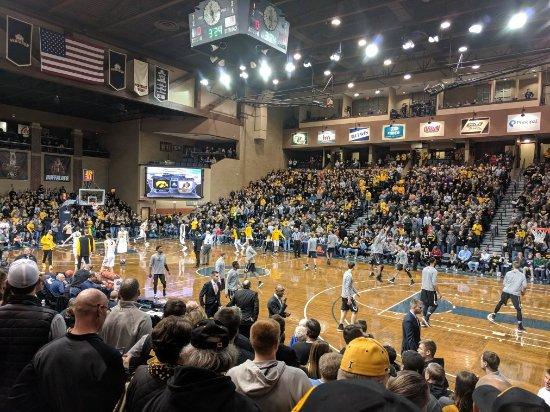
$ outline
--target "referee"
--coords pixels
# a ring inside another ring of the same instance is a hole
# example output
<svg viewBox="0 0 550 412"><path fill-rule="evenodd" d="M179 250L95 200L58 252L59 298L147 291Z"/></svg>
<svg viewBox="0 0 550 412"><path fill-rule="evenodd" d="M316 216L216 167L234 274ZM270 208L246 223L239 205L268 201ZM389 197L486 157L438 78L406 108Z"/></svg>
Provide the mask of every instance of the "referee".
<svg viewBox="0 0 550 412"><path fill-rule="evenodd" d="M501 294L500 300L497 304L492 314L488 315L488 319L494 323L496 314L498 313L502 305L506 305L510 298L517 313L517 331L521 332L525 331L522 321L521 298L527 286L525 274L519 270L520 266L520 262L514 260L513 265L513 269L506 273L503 282L503 290Z"/></svg>
<svg viewBox="0 0 550 412"><path fill-rule="evenodd" d="M357 316L358 308L356 300L355 300L359 295L353 283L353 278L352 271L355 266L355 262L348 262L348 270L345 271L343 275L341 296L342 300L341 309L341 315L338 328L338 331L344 331L344 326L343 324L348 311L352 311L351 320L351 324L355 324Z"/></svg>
<svg viewBox="0 0 550 412"><path fill-rule="evenodd" d="M423 315L422 322L425 326L430 327L429 318L434 313L437 308L437 296L439 292L437 285L437 271L435 268L436 260L432 258L429 262L429 265L425 267L422 271L421 291L420 298L423 304Z"/></svg>

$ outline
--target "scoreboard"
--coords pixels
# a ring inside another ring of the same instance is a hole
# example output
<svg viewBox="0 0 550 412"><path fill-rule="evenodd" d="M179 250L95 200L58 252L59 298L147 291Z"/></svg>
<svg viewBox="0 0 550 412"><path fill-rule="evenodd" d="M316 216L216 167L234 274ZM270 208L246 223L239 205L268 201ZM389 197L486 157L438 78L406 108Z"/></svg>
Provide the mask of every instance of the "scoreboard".
<svg viewBox="0 0 550 412"><path fill-rule="evenodd" d="M281 10L265 0L206 0L201 2L189 16L190 37L191 47L210 53L213 51L209 46L223 40L230 45L235 38L235 44L250 43L248 44L260 43L268 46L273 49L286 54L287 50L289 33L289 24L282 14Z"/></svg>

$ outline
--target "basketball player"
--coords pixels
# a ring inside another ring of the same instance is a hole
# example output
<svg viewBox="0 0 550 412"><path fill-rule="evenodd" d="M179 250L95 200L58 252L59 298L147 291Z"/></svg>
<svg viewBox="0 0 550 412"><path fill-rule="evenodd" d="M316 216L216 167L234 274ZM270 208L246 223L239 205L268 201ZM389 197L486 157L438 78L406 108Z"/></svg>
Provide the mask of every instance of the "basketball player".
<svg viewBox="0 0 550 412"><path fill-rule="evenodd" d="M411 274L408 259L408 255L406 251L401 247L399 247L397 252L395 256L396 267L396 271L393 276L393 277L388 280L389 283L394 284L399 273L404 270L409 278L410 280L410 286L414 285L414 281Z"/></svg>
<svg viewBox="0 0 550 412"><path fill-rule="evenodd" d="M134 243L136 243L139 239L143 239L144 240L144 244L146 247L150 244L147 242L146 233L148 226L148 221L146 218L140 225L139 233L138 237L134 238Z"/></svg>
<svg viewBox="0 0 550 412"><path fill-rule="evenodd" d="M186 237L186 225L185 223L181 223L179 229L179 239L180 243L182 246L182 252L184 256L188 255L186 254L187 246L185 245Z"/></svg>
<svg viewBox="0 0 550 412"><path fill-rule="evenodd" d="M276 226L273 231L272 234L273 246L274 250L274 254L277 254L279 249L280 243L280 239L286 239L281 230L280 230L278 226Z"/></svg>
<svg viewBox="0 0 550 412"><path fill-rule="evenodd" d="M382 273L384 269L384 264L383 266L382 261L384 246L384 235L381 231L374 239L371 248L371 272L369 278L375 276L375 266L378 270L378 274L376 275L376 279L378 282L382 282Z"/></svg>
<svg viewBox="0 0 550 412"><path fill-rule="evenodd" d="M104 244L105 255L102 263L102 267L105 268L112 273L115 261L116 241L111 238L111 234L107 232L106 237Z"/></svg>
<svg viewBox="0 0 550 412"><path fill-rule="evenodd" d="M232 229L232 237L234 241L235 253L237 255L244 255L245 251L245 247L244 246L241 242L239 234L235 226Z"/></svg>
<svg viewBox="0 0 550 412"><path fill-rule="evenodd" d="M503 280L503 288L500 299L495 308L492 314L488 314L488 318L491 322L495 322L495 318L502 305L506 305L510 298L516 311L518 325L516 330L519 332L525 331L522 321L521 299L521 295L523 295L527 286L527 281L524 273L520 269L520 262L514 260L512 267L514 268L506 273Z"/></svg>
<svg viewBox="0 0 550 412"><path fill-rule="evenodd" d="M358 307L356 299L359 295L353 283L353 278L352 271L355 266L355 262L348 262L348 270L345 271L343 275L341 296L342 300L341 309L341 316L339 321L338 330L343 332L344 328L344 322L348 311L352 312L350 323L355 324L357 319Z"/></svg>
<svg viewBox="0 0 550 412"><path fill-rule="evenodd" d="M120 266L124 266L126 262L126 258L125 256L128 250L128 233L125 227L121 226L118 232L117 237L117 242L116 253L120 255Z"/></svg>
<svg viewBox="0 0 550 412"><path fill-rule="evenodd" d="M318 239L315 234L316 233L312 232L307 242L307 260L303 270L305 270L309 269L309 262L310 258L313 259L314 269L315 270L317 270L316 260L317 256L317 249Z"/></svg>
<svg viewBox="0 0 550 412"><path fill-rule="evenodd" d="M333 232L332 232L328 235L327 240L327 250L326 254L327 258L327 265L331 265L331 260L334 255L339 240L337 235Z"/></svg>
<svg viewBox="0 0 550 412"><path fill-rule="evenodd" d="M156 248L157 253L152 255L150 260L149 269L149 278L153 278L153 282L154 300L157 301L157 291L158 281L160 278L163 288L163 297L166 297L166 287L165 270L168 275L170 275L169 269L166 263L166 258L163 254L162 246L158 245Z"/></svg>
<svg viewBox="0 0 550 412"><path fill-rule="evenodd" d="M255 258L257 255L257 253L251 244L247 240L245 243L246 250L245 248L245 261L246 267L245 271L246 273L246 277L248 277L248 274L251 273L255 276L257 276L255 262ZM264 285L260 279L258 282L258 289Z"/></svg>
<svg viewBox="0 0 550 412"><path fill-rule="evenodd" d="M435 269L436 259L431 258L428 265L422 271L422 276L420 300L423 302L423 315L422 322L424 326L430 327L429 318L436 311L438 304L438 297L439 291L437 285L437 270Z"/></svg>
<svg viewBox="0 0 550 412"><path fill-rule="evenodd" d="M81 236L81 233L77 227L67 238L62 244L62 246L64 245L71 240L73 241L72 246L72 250L73 252L75 267L78 263L78 257L77 248L78 240Z"/></svg>

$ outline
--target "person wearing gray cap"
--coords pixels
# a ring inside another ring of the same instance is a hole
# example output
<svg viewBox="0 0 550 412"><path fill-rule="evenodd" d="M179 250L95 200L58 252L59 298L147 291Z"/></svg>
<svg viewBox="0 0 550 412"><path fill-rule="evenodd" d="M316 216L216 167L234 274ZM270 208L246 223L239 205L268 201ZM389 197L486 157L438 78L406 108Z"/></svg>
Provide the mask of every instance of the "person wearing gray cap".
<svg viewBox="0 0 550 412"><path fill-rule="evenodd" d="M4 291L3 304L0 308L0 354L0 368L3 372L0 376L0 411L6 403L9 391L21 371L43 345L64 335L66 331L65 321L61 315L48 308L42 307L41 303L35 294L42 289L39 273L39 269L35 261L23 258L15 261L9 267L6 286Z"/></svg>

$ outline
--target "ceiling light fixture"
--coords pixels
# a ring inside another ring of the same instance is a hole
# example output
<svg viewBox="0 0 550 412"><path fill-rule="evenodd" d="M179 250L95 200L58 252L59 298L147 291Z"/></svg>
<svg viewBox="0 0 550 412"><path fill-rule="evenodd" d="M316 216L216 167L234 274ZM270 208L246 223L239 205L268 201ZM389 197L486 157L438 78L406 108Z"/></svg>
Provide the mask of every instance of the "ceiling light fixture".
<svg viewBox="0 0 550 412"><path fill-rule="evenodd" d="M371 43L366 47L365 52L366 57L371 58L375 57L378 54L379 50L378 46L374 43Z"/></svg>
<svg viewBox="0 0 550 412"><path fill-rule="evenodd" d="M367 43L366 39L363 38L358 41L358 46L360 47L364 47Z"/></svg>
<svg viewBox="0 0 550 412"><path fill-rule="evenodd" d="M404 50L408 50L414 48L415 46L414 42L410 39L403 43L402 47Z"/></svg>
<svg viewBox="0 0 550 412"><path fill-rule="evenodd" d="M294 64L291 62L287 62L285 66L285 71L288 73L292 73L295 69L296 68Z"/></svg>
<svg viewBox="0 0 550 412"><path fill-rule="evenodd" d="M353 82L349 82L347 85L347 87L351 89L352 88L354 87L354 83Z"/></svg>
<svg viewBox="0 0 550 412"><path fill-rule="evenodd" d="M337 17L334 17L333 19L332 17L331 24L336 27L340 25L341 24L341 20Z"/></svg>
<svg viewBox="0 0 550 412"><path fill-rule="evenodd" d="M433 35L435 36L429 36L428 39L429 43L435 43L439 42L439 38L438 35Z"/></svg>
<svg viewBox="0 0 550 412"><path fill-rule="evenodd" d="M333 61L337 62L339 61L341 57L340 54L335 52L336 53L334 53L330 56L330 60Z"/></svg>
<svg viewBox="0 0 550 412"><path fill-rule="evenodd" d="M446 30L444 29L448 29L451 26L451 22L447 20L445 21L444 21L440 24L440 28Z"/></svg>
<svg viewBox="0 0 550 412"><path fill-rule="evenodd" d="M472 65L472 69L476 70L480 68L480 65L476 64L474 65Z"/></svg>
<svg viewBox="0 0 550 412"><path fill-rule="evenodd" d="M470 33L477 34L481 33L483 29L483 25L478 23L477 24L473 24L473 25L468 28L470 29L468 29Z"/></svg>
<svg viewBox="0 0 550 412"><path fill-rule="evenodd" d="M246 80L246 78L247 80L249 76L247 72L246 71L242 71L244 72L241 72L239 76L242 78Z"/></svg>
<svg viewBox="0 0 550 412"><path fill-rule="evenodd" d="M279 84L279 80L275 78L275 79L272 80L273 85L277 85Z"/></svg>
<svg viewBox="0 0 550 412"><path fill-rule="evenodd" d="M406 80L407 80L411 79L412 75L407 73L408 74L406 74L402 77Z"/></svg>
<svg viewBox="0 0 550 412"><path fill-rule="evenodd" d="M231 77L229 74L222 70L220 73L219 78L220 83L227 89L231 88L230 87L231 81Z"/></svg>
<svg viewBox="0 0 550 412"><path fill-rule="evenodd" d="M200 84L204 86L208 86L209 83L208 79L204 78L200 80Z"/></svg>
<svg viewBox="0 0 550 412"><path fill-rule="evenodd" d="M392 60L390 59L385 59L383 63L385 65L383 66L388 66L392 64Z"/></svg>
<svg viewBox="0 0 550 412"><path fill-rule="evenodd" d="M294 60L298 61L299 60L303 57L302 56L299 52L295 52L293 56Z"/></svg>
<svg viewBox="0 0 550 412"><path fill-rule="evenodd" d="M461 53L463 53L467 51L468 49L468 47L466 46L462 46L460 47L459 47L458 51Z"/></svg>
<svg viewBox="0 0 550 412"><path fill-rule="evenodd" d="M510 30L514 30L522 28L526 23L528 18L528 16L526 12L522 11L520 11L511 16L511 17L508 22L508 27Z"/></svg>
<svg viewBox="0 0 550 412"><path fill-rule="evenodd" d="M331 71L327 69L327 70L324 71L324 75L327 76L329 76L331 73Z"/></svg>
<svg viewBox="0 0 550 412"><path fill-rule="evenodd" d="M310 61L306 61L303 63L303 67L306 68L308 68L312 66L312 65Z"/></svg>
<svg viewBox="0 0 550 412"><path fill-rule="evenodd" d="M355 94L354 92L354 97L358 97L359 95L360 94L356 92Z"/></svg>
<svg viewBox="0 0 550 412"><path fill-rule="evenodd" d="M259 73L261 77L264 81L268 81L271 76L272 72L272 70L270 66L264 61L262 61L262 62L259 69Z"/></svg>
<svg viewBox="0 0 550 412"><path fill-rule="evenodd" d="M376 91L375 89L375 93L376 95L380 94L381 91L377 89Z"/></svg>
<svg viewBox="0 0 550 412"><path fill-rule="evenodd" d="M239 66L240 71L245 71L246 70L246 66L242 65Z"/></svg>

